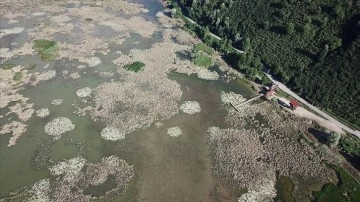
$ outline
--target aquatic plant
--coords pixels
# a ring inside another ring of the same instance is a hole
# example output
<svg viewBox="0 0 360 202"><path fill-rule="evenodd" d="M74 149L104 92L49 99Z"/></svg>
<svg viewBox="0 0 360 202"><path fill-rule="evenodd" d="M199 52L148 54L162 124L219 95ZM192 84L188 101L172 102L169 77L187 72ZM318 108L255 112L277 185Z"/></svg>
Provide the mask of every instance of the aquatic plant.
<svg viewBox="0 0 360 202"><path fill-rule="evenodd" d="M200 51L202 51L210 55L212 55L214 52L214 50L210 47L205 44L201 43L199 43L194 46L195 50Z"/></svg>
<svg viewBox="0 0 360 202"><path fill-rule="evenodd" d="M233 103L231 104L237 105L245 101L247 99L245 98L240 94L237 94L233 92L231 92L231 91L227 93L223 91L222 91L220 95L221 97L221 102L224 104L228 104Z"/></svg>
<svg viewBox="0 0 360 202"><path fill-rule="evenodd" d="M0 64L0 68L3 69L10 69L14 67L15 65L16 67L16 65L9 63L3 63L5 64Z"/></svg>
<svg viewBox="0 0 360 202"><path fill-rule="evenodd" d="M50 113L49 109L47 108L40 108L42 109L38 109L36 112L36 115L39 117L43 118L49 115Z"/></svg>
<svg viewBox="0 0 360 202"><path fill-rule="evenodd" d="M13 80L18 81L20 81L23 77L22 73L20 72L16 72L13 78Z"/></svg>
<svg viewBox="0 0 360 202"><path fill-rule="evenodd" d="M63 133L65 133L74 129L75 127L75 126L71 121L70 119L63 117L58 117L47 123L44 128L44 132L49 135L54 136L55 139L59 139Z"/></svg>
<svg viewBox="0 0 360 202"><path fill-rule="evenodd" d="M32 63L30 64L25 68L29 70L30 70L35 68L36 66L36 64Z"/></svg>
<svg viewBox="0 0 360 202"><path fill-rule="evenodd" d="M79 97L84 98L82 97L87 97L91 95L92 89L88 87L86 87L81 89L80 89L76 91L76 95Z"/></svg>
<svg viewBox="0 0 360 202"><path fill-rule="evenodd" d="M342 168L332 164L328 165L337 172L339 177L339 181L338 184L329 183L324 186L323 187L321 191L315 192L314 193L315 200L319 202L328 202L349 201L357 201L360 197L360 183L354 178L345 170Z"/></svg>
<svg viewBox="0 0 360 202"><path fill-rule="evenodd" d="M64 175L64 178L67 182L72 183L76 181L77 181L78 176L82 169L85 165L86 161L86 159L81 157L77 157L64 161L62 161L54 165L49 168L50 172L51 175L55 175L56 176L60 175Z"/></svg>
<svg viewBox="0 0 360 202"><path fill-rule="evenodd" d="M321 155L317 154L317 150L305 142L301 145L298 141L299 136L298 131L306 131L310 123L297 117L292 117L276 108L266 101L255 104L238 106L238 111L230 107L225 121L233 126L232 127L238 128L238 132L234 133L225 132L230 129L221 129L217 135L209 135L212 149L212 157L215 163L215 173L221 177L229 180L235 183L244 183L248 180L241 180L243 175L247 178L251 177L251 173L257 172L252 176L257 177L259 171L261 176L263 167L258 164L266 165L265 170L274 169L281 175L289 177L294 184L293 196L298 201L304 201L306 198L303 193L309 191L309 184L303 182L307 180L311 183L315 180L317 185L320 185L336 179L336 174L323 163L324 161L341 162L333 154ZM327 146L323 147L331 152ZM252 154L245 154L250 151Z"/></svg>
<svg viewBox="0 0 360 202"><path fill-rule="evenodd" d="M201 111L201 108L198 102L196 101L186 101L180 106L180 110L185 113L189 114L193 114L198 113Z"/></svg>
<svg viewBox="0 0 360 202"><path fill-rule="evenodd" d="M199 66L208 67L212 65L213 63L213 62L212 58L208 56L201 51L196 51L195 49L195 51L191 53L192 60L191 60L194 64Z"/></svg>
<svg viewBox="0 0 360 202"><path fill-rule="evenodd" d="M117 128L109 126L109 127L104 128L101 132L101 137L105 139L105 140L109 140L114 141L121 140L125 138L125 134L120 132Z"/></svg>
<svg viewBox="0 0 360 202"><path fill-rule="evenodd" d="M49 60L53 60L57 58L59 50L59 47L58 47L56 42L54 41L43 39L37 39L39 40L34 40L34 44L33 47L40 55L41 59L45 61Z"/></svg>
<svg viewBox="0 0 360 202"><path fill-rule="evenodd" d="M214 71L209 71L211 70L203 68L201 69L197 72L198 77L205 80L217 80L219 79L219 75L218 73Z"/></svg>
<svg viewBox="0 0 360 202"><path fill-rule="evenodd" d="M34 184L31 189L30 193L31 193L30 199L27 201L46 201L50 201L50 193L51 189L50 184L50 180L49 178L45 178L34 183Z"/></svg>
<svg viewBox="0 0 360 202"><path fill-rule="evenodd" d="M130 71L137 72L138 72L144 68L145 66L145 64L141 62L137 61L135 62L134 62L130 64L127 64L123 67L126 69Z"/></svg>
<svg viewBox="0 0 360 202"><path fill-rule="evenodd" d="M63 99L56 99L52 100L51 104L57 106L57 105L61 105L63 103Z"/></svg>
<svg viewBox="0 0 360 202"><path fill-rule="evenodd" d="M348 136L344 136L344 137L340 139L340 146L343 150L351 155L355 156L356 157L360 158L360 142L359 138L349 135Z"/></svg>
<svg viewBox="0 0 360 202"><path fill-rule="evenodd" d="M172 128L168 128L167 133L169 136L173 137L177 137L183 134L182 133L182 132L180 128L178 127L170 127Z"/></svg>
<svg viewBox="0 0 360 202"><path fill-rule="evenodd" d="M76 157L68 160L62 161L50 167L50 174L58 176L56 181L52 184L51 197L54 201L93 201L89 199L94 199L105 198L110 200L116 196L125 192L128 183L132 178L134 174L133 166L128 165L127 162L115 156L102 157L101 162L95 163L86 162L86 160L82 157ZM95 196L89 191L95 186L100 186L104 185L109 177L113 178L115 184L111 189L100 195Z"/></svg>

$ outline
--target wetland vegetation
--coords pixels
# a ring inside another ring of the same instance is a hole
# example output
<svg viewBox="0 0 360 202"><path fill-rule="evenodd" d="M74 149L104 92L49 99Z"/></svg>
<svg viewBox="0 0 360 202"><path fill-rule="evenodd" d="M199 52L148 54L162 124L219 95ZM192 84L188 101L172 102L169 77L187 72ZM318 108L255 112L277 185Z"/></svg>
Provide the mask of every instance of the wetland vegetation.
<svg viewBox="0 0 360 202"><path fill-rule="evenodd" d="M36 39L38 40L34 40L34 44L33 48L38 52L42 60L46 61L47 60L53 60L57 58L59 49L56 42L52 40L40 39Z"/></svg>
<svg viewBox="0 0 360 202"><path fill-rule="evenodd" d="M356 180L338 165L344 165L345 161L337 156L336 147L331 149L315 140L307 130L315 124L265 99L261 99L242 105L247 99L257 96L259 87L231 68L215 50L184 30L184 21L170 17L173 10L165 8L156 0L112 1L67 1L21 0L12 3L0 2L0 43L0 57L1 61L0 80L0 201L155 201L262 201L283 200L310 201L313 195L320 200L327 200L329 191L340 194L349 191L349 197L357 197L354 187L358 187ZM338 146L356 156L357 145L343 135ZM189 51L196 53L193 58L189 57ZM288 33L297 32L289 27ZM328 167L327 162L336 165ZM182 14L175 12L174 17ZM8 68L6 64L15 64ZM237 106L235 110L230 104Z"/></svg>
<svg viewBox="0 0 360 202"><path fill-rule="evenodd" d="M123 67L126 69L130 71L137 72L141 71L145 66L145 64L143 62L137 61L135 62L134 62L130 64L127 64Z"/></svg>

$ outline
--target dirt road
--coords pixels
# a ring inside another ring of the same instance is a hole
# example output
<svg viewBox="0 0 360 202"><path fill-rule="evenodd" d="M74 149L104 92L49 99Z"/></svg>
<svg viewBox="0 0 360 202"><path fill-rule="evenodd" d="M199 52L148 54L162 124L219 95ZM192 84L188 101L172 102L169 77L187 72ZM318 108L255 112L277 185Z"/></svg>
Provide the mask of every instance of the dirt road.
<svg viewBox="0 0 360 202"><path fill-rule="evenodd" d="M334 124L341 128L345 131L354 135L360 138L360 131L356 131L341 123L334 118L317 108L306 101L299 96L288 88L283 84L272 77L272 75L265 73L270 80L279 87L279 88L293 97L303 104L307 106L322 116L327 119Z"/></svg>

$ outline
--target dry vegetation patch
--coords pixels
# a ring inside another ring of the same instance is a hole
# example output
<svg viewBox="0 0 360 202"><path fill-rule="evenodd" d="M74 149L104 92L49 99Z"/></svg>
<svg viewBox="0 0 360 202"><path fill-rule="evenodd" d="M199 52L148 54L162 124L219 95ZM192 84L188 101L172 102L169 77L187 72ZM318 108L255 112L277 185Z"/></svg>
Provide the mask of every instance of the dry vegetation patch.
<svg viewBox="0 0 360 202"><path fill-rule="evenodd" d="M309 145L306 142L298 143L299 131L305 131L309 126L308 122L290 115L279 110L274 109L272 105L266 102L261 103L252 105L244 105L240 108L238 113L233 109L229 107L229 113L227 117L227 122L231 123L236 129L220 129L212 128L209 131L209 139L212 150L212 157L214 161L214 172L218 175L230 181L238 187L247 187L248 189L255 186L257 182L261 182L265 179L272 179L267 176L276 171L281 175L289 176L295 185L293 193L296 199L301 201L306 199L302 198L304 192L310 191L306 184L307 181L316 181L320 186L330 180L335 181L336 177L335 173L324 164L323 160L329 161L328 156L317 155L318 150Z"/></svg>

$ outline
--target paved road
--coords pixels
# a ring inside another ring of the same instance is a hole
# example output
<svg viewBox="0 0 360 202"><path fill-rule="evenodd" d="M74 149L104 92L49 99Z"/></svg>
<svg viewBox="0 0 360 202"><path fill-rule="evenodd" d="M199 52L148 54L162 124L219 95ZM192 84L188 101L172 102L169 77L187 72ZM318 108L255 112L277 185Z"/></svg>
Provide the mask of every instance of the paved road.
<svg viewBox="0 0 360 202"><path fill-rule="evenodd" d="M280 82L276 80L272 77L272 75L265 73L268 78L282 90L290 95L296 99L300 102L316 112L322 116L327 119L334 124L341 128L345 131L354 135L360 138L360 131L356 131L352 129L341 123L329 115L312 105L303 99Z"/></svg>

